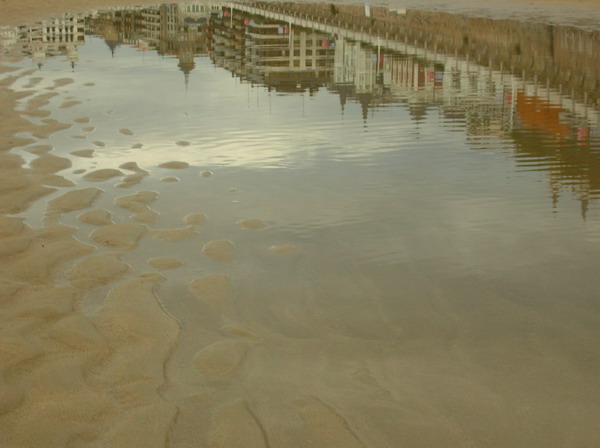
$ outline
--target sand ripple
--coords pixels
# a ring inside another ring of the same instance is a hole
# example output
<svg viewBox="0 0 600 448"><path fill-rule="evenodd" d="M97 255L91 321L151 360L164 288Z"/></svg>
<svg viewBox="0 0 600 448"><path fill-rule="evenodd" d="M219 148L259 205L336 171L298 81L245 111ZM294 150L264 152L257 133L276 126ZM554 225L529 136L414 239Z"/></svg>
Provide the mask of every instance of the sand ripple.
<svg viewBox="0 0 600 448"><path fill-rule="evenodd" d="M56 221L61 214L83 209L91 206L94 201L95 201L102 191L97 188L92 187L69 191L49 201L47 207L46 216L48 221Z"/></svg>
<svg viewBox="0 0 600 448"><path fill-rule="evenodd" d="M230 292L230 286L229 277L225 274L211 274L204 277L198 278L192 281L189 285L189 290L200 300L210 307L222 307L227 306Z"/></svg>
<svg viewBox="0 0 600 448"><path fill-rule="evenodd" d="M158 213L147 205L155 200L158 196L157 192L147 191L143 191L132 194L118 197L114 200L115 205L126 210L133 212L132 219L138 222L150 224L154 222Z"/></svg>
<svg viewBox="0 0 600 448"><path fill-rule="evenodd" d="M216 240L205 244L202 250L205 255L210 258L214 261L221 262L229 262L233 261L234 257L234 245L231 241L225 240Z"/></svg>
<svg viewBox="0 0 600 448"><path fill-rule="evenodd" d="M73 285L81 289L92 289L96 287L110 283L121 277L130 270L130 266L121 261L118 255L110 253L85 258L79 262L68 272L67 276Z"/></svg>
<svg viewBox="0 0 600 448"><path fill-rule="evenodd" d="M124 175L120 170L114 169L97 169L99 170L92 171L83 176L83 179L87 181L99 182L108 180L117 177Z"/></svg>
<svg viewBox="0 0 600 448"><path fill-rule="evenodd" d="M112 217L112 212L105 210L92 210L78 216L78 219L83 223L92 225L101 226L113 224Z"/></svg>
<svg viewBox="0 0 600 448"><path fill-rule="evenodd" d="M138 241L146 231L146 227L142 224L124 223L112 224L104 226L92 232L90 237L94 242L107 247L129 249L135 247Z"/></svg>

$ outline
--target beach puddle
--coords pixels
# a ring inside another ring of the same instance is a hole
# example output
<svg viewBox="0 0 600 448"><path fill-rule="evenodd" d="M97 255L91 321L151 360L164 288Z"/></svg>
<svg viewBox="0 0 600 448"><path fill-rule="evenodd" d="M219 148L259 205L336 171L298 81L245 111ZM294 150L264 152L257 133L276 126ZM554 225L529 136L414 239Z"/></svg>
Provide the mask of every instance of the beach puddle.
<svg viewBox="0 0 600 448"><path fill-rule="evenodd" d="M597 255L600 248L600 34L587 29L365 5L236 2L226 4L194 3L107 9L2 31L0 90L2 112L0 148L0 421L2 446L286 447L599 446L600 285L597 281Z"/></svg>

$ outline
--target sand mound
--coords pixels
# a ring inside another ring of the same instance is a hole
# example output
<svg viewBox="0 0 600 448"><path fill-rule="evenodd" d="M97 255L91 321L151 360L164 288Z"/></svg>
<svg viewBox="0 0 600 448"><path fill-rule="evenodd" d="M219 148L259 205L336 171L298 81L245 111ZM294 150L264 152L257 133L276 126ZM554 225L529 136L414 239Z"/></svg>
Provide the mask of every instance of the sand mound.
<svg viewBox="0 0 600 448"><path fill-rule="evenodd" d="M92 210L78 216L78 219L83 223L92 225L101 226L113 224L112 217L112 213L107 210Z"/></svg>
<svg viewBox="0 0 600 448"><path fill-rule="evenodd" d="M234 245L231 241L225 240L216 240L205 244L202 250L205 255L210 258L214 261L221 262L229 262L233 261L234 257Z"/></svg>
<svg viewBox="0 0 600 448"><path fill-rule="evenodd" d="M69 191L49 201L46 210L46 217L49 222L54 222L58 220L61 214L75 211L90 207L100 194L102 190L92 187Z"/></svg>
<svg viewBox="0 0 600 448"><path fill-rule="evenodd" d="M94 231L90 234L90 238L95 242L103 246L113 248L130 249L136 246L138 241L146 231L146 227L141 224L134 224L123 223L119 224L114 224L106 225Z"/></svg>
<svg viewBox="0 0 600 448"><path fill-rule="evenodd" d="M183 266L183 263L179 259L172 257L160 257L156 258L152 258L147 260L148 264L153 267L160 270L168 270L177 268Z"/></svg>
<svg viewBox="0 0 600 448"><path fill-rule="evenodd" d="M112 169L99 169L94 171L90 172L83 176L83 179L87 181L100 182L108 180L117 177L124 175L120 170Z"/></svg>
<svg viewBox="0 0 600 448"><path fill-rule="evenodd" d="M230 293L230 286L229 277L225 274L210 274L210 275L193 280L189 285L189 289L197 298L210 307L223 307L227 305Z"/></svg>
<svg viewBox="0 0 600 448"><path fill-rule="evenodd" d="M159 165L157 165L161 168L170 169L184 169L189 167L189 163L181 161L169 161L171 162L166 162Z"/></svg>
<svg viewBox="0 0 600 448"><path fill-rule="evenodd" d="M154 223L158 213L147 205L157 199L158 193L150 191L142 191L133 194L117 197L114 201L115 205L126 210L133 212L131 219L138 222L149 224Z"/></svg>
<svg viewBox="0 0 600 448"><path fill-rule="evenodd" d="M82 289L90 289L110 283L121 277L130 270L129 266L120 260L119 255L108 253L85 258L79 262L67 273L67 277L75 287Z"/></svg>
<svg viewBox="0 0 600 448"><path fill-rule="evenodd" d="M264 225L265 225L263 221L259 219L245 219L241 221L238 224L242 227L249 230L256 230L264 227Z"/></svg>
<svg viewBox="0 0 600 448"><path fill-rule="evenodd" d="M207 218L205 214L199 213L193 213L187 215L183 218L183 222L188 225L199 225L205 223Z"/></svg>

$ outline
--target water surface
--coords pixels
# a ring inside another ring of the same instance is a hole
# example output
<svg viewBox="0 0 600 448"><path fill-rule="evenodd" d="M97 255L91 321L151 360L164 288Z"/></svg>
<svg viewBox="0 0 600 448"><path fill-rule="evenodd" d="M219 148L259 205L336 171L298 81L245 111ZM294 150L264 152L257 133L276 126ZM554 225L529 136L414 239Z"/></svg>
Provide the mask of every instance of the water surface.
<svg viewBox="0 0 600 448"><path fill-rule="evenodd" d="M81 186L104 190L92 208L110 210L114 223L143 223L149 232L120 256L136 273L157 270L167 277L155 294L163 307L181 326L178 340L165 362L166 381L160 395L179 410L168 441L174 447L201 446L594 446L600 443L599 332L600 309L597 258L600 243L600 141L598 33L575 28L413 11L331 5L253 4L194 4L103 11L75 20L83 31L65 45L30 39L35 30L22 27L19 34L29 58L22 65L38 69L15 87L57 92L47 107L55 119L74 125L47 138L53 154L70 159L72 166L58 173ZM110 253L89 235L97 226L81 222L81 211L61 214L61 222L77 227L77 238ZM89 290L80 309L90 317L101 310L113 283ZM47 220L46 201L69 190L65 186L21 215L34 227ZM147 205L119 206L119 197L145 191L157 193ZM175 257L182 265L169 271L147 261L159 257ZM107 179L92 175L102 168L122 171ZM205 221L190 227L186 215L204 213ZM54 88L56 78L74 82ZM31 161L27 147L15 150ZM208 247L215 240L227 246Z"/></svg>

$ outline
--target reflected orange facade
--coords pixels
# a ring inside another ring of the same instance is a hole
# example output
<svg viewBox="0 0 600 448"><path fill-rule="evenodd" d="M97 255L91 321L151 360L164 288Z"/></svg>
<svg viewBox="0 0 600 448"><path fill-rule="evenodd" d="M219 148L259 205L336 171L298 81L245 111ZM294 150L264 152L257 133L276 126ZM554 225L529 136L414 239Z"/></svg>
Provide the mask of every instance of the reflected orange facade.
<svg viewBox="0 0 600 448"><path fill-rule="evenodd" d="M534 96L529 96L522 90L518 90L516 97L516 112L521 122L522 129L526 130L539 131L541 130L559 141L564 141L568 139L570 132L570 126L561 119L561 114L565 113L564 109L556 105Z"/></svg>

